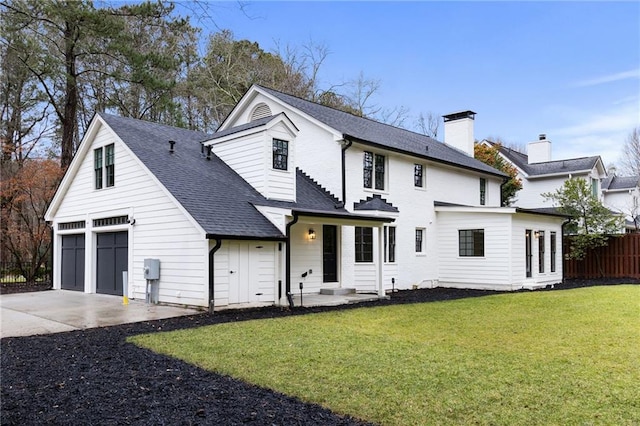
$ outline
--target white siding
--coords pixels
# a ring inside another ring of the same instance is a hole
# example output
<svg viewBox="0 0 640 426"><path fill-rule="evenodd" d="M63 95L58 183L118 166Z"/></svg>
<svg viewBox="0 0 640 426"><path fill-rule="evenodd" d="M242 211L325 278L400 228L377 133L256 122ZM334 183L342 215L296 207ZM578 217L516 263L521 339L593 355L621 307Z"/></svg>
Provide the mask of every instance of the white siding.
<svg viewBox="0 0 640 426"><path fill-rule="evenodd" d="M563 278L562 243L562 219L536 215L516 214L513 220L512 243L513 251L512 260L512 281L514 289L523 288L536 288L559 283ZM526 278L525 245L525 233L527 229L534 231L544 231L545 243L544 273L539 273L538 248L538 240L532 237L532 278ZM551 251L550 238L551 232L556 232L556 271L551 273Z"/></svg>
<svg viewBox="0 0 640 426"><path fill-rule="evenodd" d="M135 219L135 226L127 226L129 233L129 297L144 299L146 283L143 276L143 259L148 258L159 258L161 265L161 277L159 281L160 301L164 303L173 303L200 306L207 306L207 244L204 234L167 195L123 145L119 143L108 128L102 127L98 131L54 217L55 223L76 220L86 220L92 248L87 257L91 262L86 267L88 285L85 291L95 291L95 256L94 249L95 243L90 226L93 219L125 214ZM115 187L94 190L93 149L115 142Z"/></svg>
<svg viewBox="0 0 640 426"><path fill-rule="evenodd" d="M439 285L450 287L511 290L510 275L511 241L511 215L507 214L485 213L470 213L438 212L438 228L439 256L440 264ZM468 230L471 229L484 229L484 257L473 257L459 256L459 230Z"/></svg>
<svg viewBox="0 0 640 426"><path fill-rule="evenodd" d="M322 228L322 224L297 223L291 227L290 242L291 240L291 290L294 294L299 292L299 283L303 282L303 293L317 293L324 287L323 283L322 260L323 259ZM315 240L308 239L308 229L313 228L317 236ZM307 271L307 276L303 279L301 275ZM312 274L308 274L309 270L311 270Z"/></svg>
<svg viewBox="0 0 640 426"><path fill-rule="evenodd" d="M212 151L228 165L233 169L246 181L259 191L264 194L266 190L265 183L266 144L265 134L262 132L240 138L234 139L220 143L216 143L212 145Z"/></svg>
<svg viewBox="0 0 640 426"><path fill-rule="evenodd" d="M295 157L291 163L293 171L297 167L307 173L338 198L342 198L341 171L341 146L335 139L331 132L306 118L301 114L292 109L263 96L258 94L232 124L228 122L228 128L250 122L250 114L255 106L261 103L268 105L274 115L284 112L299 130L294 146L290 148L290 153Z"/></svg>

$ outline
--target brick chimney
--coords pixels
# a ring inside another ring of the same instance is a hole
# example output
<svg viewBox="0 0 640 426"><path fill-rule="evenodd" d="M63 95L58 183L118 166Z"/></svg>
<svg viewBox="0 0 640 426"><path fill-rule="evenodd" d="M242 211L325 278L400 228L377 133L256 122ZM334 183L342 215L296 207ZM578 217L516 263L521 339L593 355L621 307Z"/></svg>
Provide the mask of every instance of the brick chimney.
<svg viewBox="0 0 640 426"><path fill-rule="evenodd" d="M474 126L475 112L467 110L444 115L444 143L462 151L471 157L474 157Z"/></svg>
<svg viewBox="0 0 640 426"><path fill-rule="evenodd" d="M551 161L551 141L546 138L546 134L540 134L538 140L528 144L528 163L531 164L546 162Z"/></svg>

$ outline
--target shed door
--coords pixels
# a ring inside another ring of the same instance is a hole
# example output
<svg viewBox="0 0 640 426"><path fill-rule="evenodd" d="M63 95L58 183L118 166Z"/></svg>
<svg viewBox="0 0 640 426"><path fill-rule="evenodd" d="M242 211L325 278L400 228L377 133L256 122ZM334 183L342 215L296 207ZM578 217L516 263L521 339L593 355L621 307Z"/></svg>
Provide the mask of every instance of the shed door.
<svg viewBox="0 0 640 426"><path fill-rule="evenodd" d="M67 290L84 291L85 251L85 234L75 234L73 235L62 235L62 247L61 280L61 288Z"/></svg>
<svg viewBox="0 0 640 426"><path fill-rule="evenodd" d="M96 292L100 293L116 295L122 295L123 291L122 272L128 270L128 231L121 232L101 233L97 234L97 266L96 270L97 278L97 285Z"/></svg>
<svg viewBox="0 0 640 426"><path fill-rule="evenodd" d="M259 290L259 271L260 269L258 248L255 243L244 242L240 241L233 241L229 243L229 304L255 302L260 300L261 294Z"/></svg>

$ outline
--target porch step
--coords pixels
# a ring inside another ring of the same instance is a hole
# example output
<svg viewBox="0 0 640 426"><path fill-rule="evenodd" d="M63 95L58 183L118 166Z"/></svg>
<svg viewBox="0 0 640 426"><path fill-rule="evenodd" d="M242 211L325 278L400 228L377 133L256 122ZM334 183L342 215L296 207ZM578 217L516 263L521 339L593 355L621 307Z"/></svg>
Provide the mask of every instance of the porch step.
<svg viewBox="0 0 640 426"><path fill-rule="evenodd" d="M353 294L356 292L355 288L324 288L320 289L320 294L327 295L342 295Z"/></svg>

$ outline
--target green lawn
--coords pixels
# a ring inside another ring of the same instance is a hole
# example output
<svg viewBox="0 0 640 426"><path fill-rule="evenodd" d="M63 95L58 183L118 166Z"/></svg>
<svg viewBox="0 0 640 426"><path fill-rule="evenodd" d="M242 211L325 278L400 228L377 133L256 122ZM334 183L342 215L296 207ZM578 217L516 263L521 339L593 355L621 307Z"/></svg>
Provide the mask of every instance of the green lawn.
<svg viewBox="0 0 640 426"><path fill-rule="evenodd" d="M226 374L324 406L336 412L387 425L436 424L640 424L640 286L627 285L559 291L509 294L444 302L357 309L283 318L230 323L172 332L135 336L129 341L158 352L182 359L206 369Z"/></svg>

